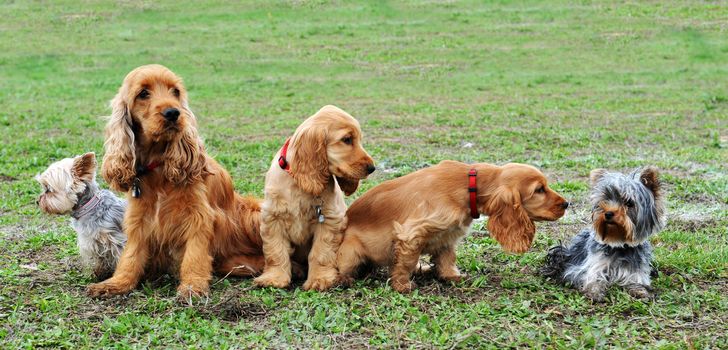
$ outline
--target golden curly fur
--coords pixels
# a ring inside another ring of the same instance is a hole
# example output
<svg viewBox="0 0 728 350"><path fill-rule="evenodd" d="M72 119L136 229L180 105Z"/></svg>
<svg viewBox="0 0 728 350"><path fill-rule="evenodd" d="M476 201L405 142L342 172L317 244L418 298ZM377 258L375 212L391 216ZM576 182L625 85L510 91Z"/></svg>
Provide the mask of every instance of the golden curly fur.
<svg viewBox="0 0 728 350"><path fill-rule="evenodd" d="M230 176L217 162L207 155L197 131L196 118L188 106L187 93L180 78L162 65L147 65L136 68L127 75L111 105L113 111L106 127L105 155L103 159L102 176L113 189L127 193L129 204L124 219L124 228L128 241L113 277L103 282L88 286L88 293L93 296L120 294L130 292L147 272L177 272L179 277L178 297L189 302L192 297L207 295L212 272L242 276L257 275L264 267L259 230L260 205L258 199L240 196L234 192ZM131 194L135 177L139 178L141 195L135 199ZM159 166L139 176L137 167L157 163Z"/></svg>
<svg viewBox="0 0 728 350"><path fill-rule="evenodd" d="M340 275L340 283L349 284L358 267L365 262L381 266L390 266L392 288L402 292L409 292L414 286L409 277L417 266L420 254L429 254L440 278L446 280L459 280L463 277L455 263L457 242L465 235L473 220L470 212L468 188L468 170L474 167L477 171L477 207L480 213L489 215L488 229L492 237L498 241L505 250L512 252L525 252L531 245L535 232L534 220L555 220L563 216L568 205L564 198L549 188L545 177L537 168L522 164L510 164L499 166L482 163L470 165L453 161L444 161L439 164L381 184L370 190L355 201L347 211L348 224L337 257L337 265Z"/></svg>
<svg viewBox="0 0 728 350"><path fill-rule="evenodd" d="M295 263L308 261L308 277L302 288L320 290L327 289L336 281L337 275L335 265L336 251L341 241L342 230L345 225L345 211L344 194L349 195L357 189L359 181L374 170L373 160L362 147L359 123L346 112L334 106L325 106L299 126L291 138L286 158L290 165L290 173L281 168L278 162L281 152L277 153L266 176L265 187L265 198L262 209L261 228L265 258L265 272L254 280L260 286L286 287L290 284ZM318 222L317 206L325 218L323 222Z"/></svg>

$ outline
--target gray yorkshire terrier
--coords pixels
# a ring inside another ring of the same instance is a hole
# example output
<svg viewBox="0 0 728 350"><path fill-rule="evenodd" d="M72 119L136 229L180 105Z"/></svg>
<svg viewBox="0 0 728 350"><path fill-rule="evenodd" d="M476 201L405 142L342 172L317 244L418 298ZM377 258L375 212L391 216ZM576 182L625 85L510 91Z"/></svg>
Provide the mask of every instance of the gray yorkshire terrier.
<svg viewBox="0 0 728 350"><path fill-rule="evenodd" d="M96 278L102 280L110 277L113 273L127 238L122 229L122 223L125 209L127 204L125 200L120 199L108 190L100 190L95 180L96 170L96 161L94 153L87 153L77 157L63 159L53 164L36 178L44 190L37 202L41 210L49 214L71 214L71 224L77 233L77 239L79 250L85 265L91 268Z"/></svg>
<svg viewBox="0 0 728 350"><path fill-rule="evenodd" d="M630 174L610 173L603 169L593 170L590 175L592 189L590 198L592 206L592 227L585 229L573 238L569 246L556 246L550 249L544 267L540 272L545 276L564 283L569 283L594 301L603 301L609 285L616 284L626 289L628 293L634 297L643 299L651 297L651 268L652 248L647 238L660 231L665 226L664 209L657 170L651 166L644 169L638 169Z"/></svg>

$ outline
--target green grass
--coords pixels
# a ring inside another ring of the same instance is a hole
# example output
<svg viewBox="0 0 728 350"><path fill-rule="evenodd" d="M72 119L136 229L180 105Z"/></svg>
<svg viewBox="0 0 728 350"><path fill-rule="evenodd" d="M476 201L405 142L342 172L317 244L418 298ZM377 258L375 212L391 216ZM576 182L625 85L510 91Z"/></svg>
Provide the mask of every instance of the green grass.
<svg viewBox="0 0 728 350"><path fill-rule="evenodd" d="M397 347L524 348L727 348L728 344L728 84L728 4L719 1L577 2L345 2L303 1L230 4L220 1L201 1L192 6L166 1L90 2L42 1L0 1L0 220L0 345L10 348L59 347L325 348ZM92 281L80 267L74 233L65 219L41 215L33 202L39 188L32 178L52 161L88 151L102 153L104 114L124 75L139 64L163 63L184 78L209 152L231 172L238 192L261 196L264 174L275 151L300 122L325 104L336 104L361 120L366 145L380 168L353 197L383 181L446 159L500 163L515 161L537 165L547 173L555 188L575 203L560 222L539 225L534 247L525 255L507 255L479 227L459 248L458 264L471 278L457 286L421 279L418 291L403 297L387 287L383 271L349 289L320 293L292 290L253 289L249 280L216 280L208 304L185 309L174 302L174 279L145 285L128 296L99 301L85 297L84 288ZM536 274L548 247L575 234L588 223L587 176L596 167L624 171L648 163L661 168L669 207L667 229L652 239L660 275L652 282L659 295L653 302L636 301L620 290L611 290L604 304L593 304L576 292L545 281Z"/></svg>

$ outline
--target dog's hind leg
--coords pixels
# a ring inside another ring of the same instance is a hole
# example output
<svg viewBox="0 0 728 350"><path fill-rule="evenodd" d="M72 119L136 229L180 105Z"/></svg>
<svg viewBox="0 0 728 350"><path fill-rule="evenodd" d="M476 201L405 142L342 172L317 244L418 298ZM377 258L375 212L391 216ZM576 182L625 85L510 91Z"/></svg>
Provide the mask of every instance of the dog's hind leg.
<svg viewBox="0 0 728 350"><path fill-rule="evenodd" d="M397 233L394 251L394 262L390 271L391 277L390 282L393 288L402 293L408 293L415 287L414 282L410 280L411 275L414 271L419 261L419 258L431 237L444 229L439 220L428 218L409 221L402 225L395 222L394 228Z"/></svg>
<svg viewBox="0 0 728 350"><path fill-rule="evenodd" d="M438 276L441 280L459 282L467 276L461 273L456 265L456 258L455 245L449 245L433 256Z"/></svg>
<svg viewBox="0 0 728 350"><path fill-rule="evenodd" d="M348 236L345 236L337 254L338 284L345 286L349 286L353 281L354 276L358 267L363 263L364 259L359 252L363 251L361 244L352 234Z"/></svg>

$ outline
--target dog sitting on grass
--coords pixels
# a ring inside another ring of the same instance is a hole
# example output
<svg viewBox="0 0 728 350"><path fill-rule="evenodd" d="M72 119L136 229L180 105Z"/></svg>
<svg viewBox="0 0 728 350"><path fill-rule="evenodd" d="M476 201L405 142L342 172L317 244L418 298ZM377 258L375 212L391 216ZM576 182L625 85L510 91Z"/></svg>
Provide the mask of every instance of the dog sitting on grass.
<svg viewBox="0 0 728 350"><path fill-rule="evenodd" d="M88 153L74 158L67 158L54 163L46 170L35 178L41 184L43 192L38 198L37 203L42 211L49 214L70 214L72 226L77 233L77 240L79 251L85 265L91 268L97 280L101 280L110 277L113 273L126 241L126 236L122 230L122 224L124 213L127 203L107 190L101 190L95 180L96 170L96 161L94 153Z"/></svg>
<svg viewBox="0 0 728 350"><path fill-rule="evenodd" d="M439 278L448 281L460 281L463 277L456 265L456 247L459 240L467 233L474 218L479 217L481 213L489 216L488 229L491 235L506 251L521 253L529 250L535 235L535 221L553 221L563 216L569 204L563 197L548 187L547 179L539 170L529 165L512 163L502 166L480 163L471 165L454 161L444 161L436 165L383 183L365 193L352 204L347 211L348 223L337 257L340 284L350 284L358 268L365 263L390 267L392 288L403 293L410 292L415 286L410 279L422 254L430 254Z"/></svg>
<svg viewBox="0 0 728 350"><path fill-rule="evenodd" d="M664 209L658 176L658 172L655 168L649 167L642 170L639 169L628 175L608 172L602 168L591 172L590 177L592 185L591 197L592 211L592 227L585 229L573 238L569 246L555 246L549 250L545 266L541 271L544 276L573 285L593 301L603 301L609 286L615 284L624 287L631 296L638 298L651 298L650 283L652 248L648 240L651 235L660 231L665 226Z"/></svg>

